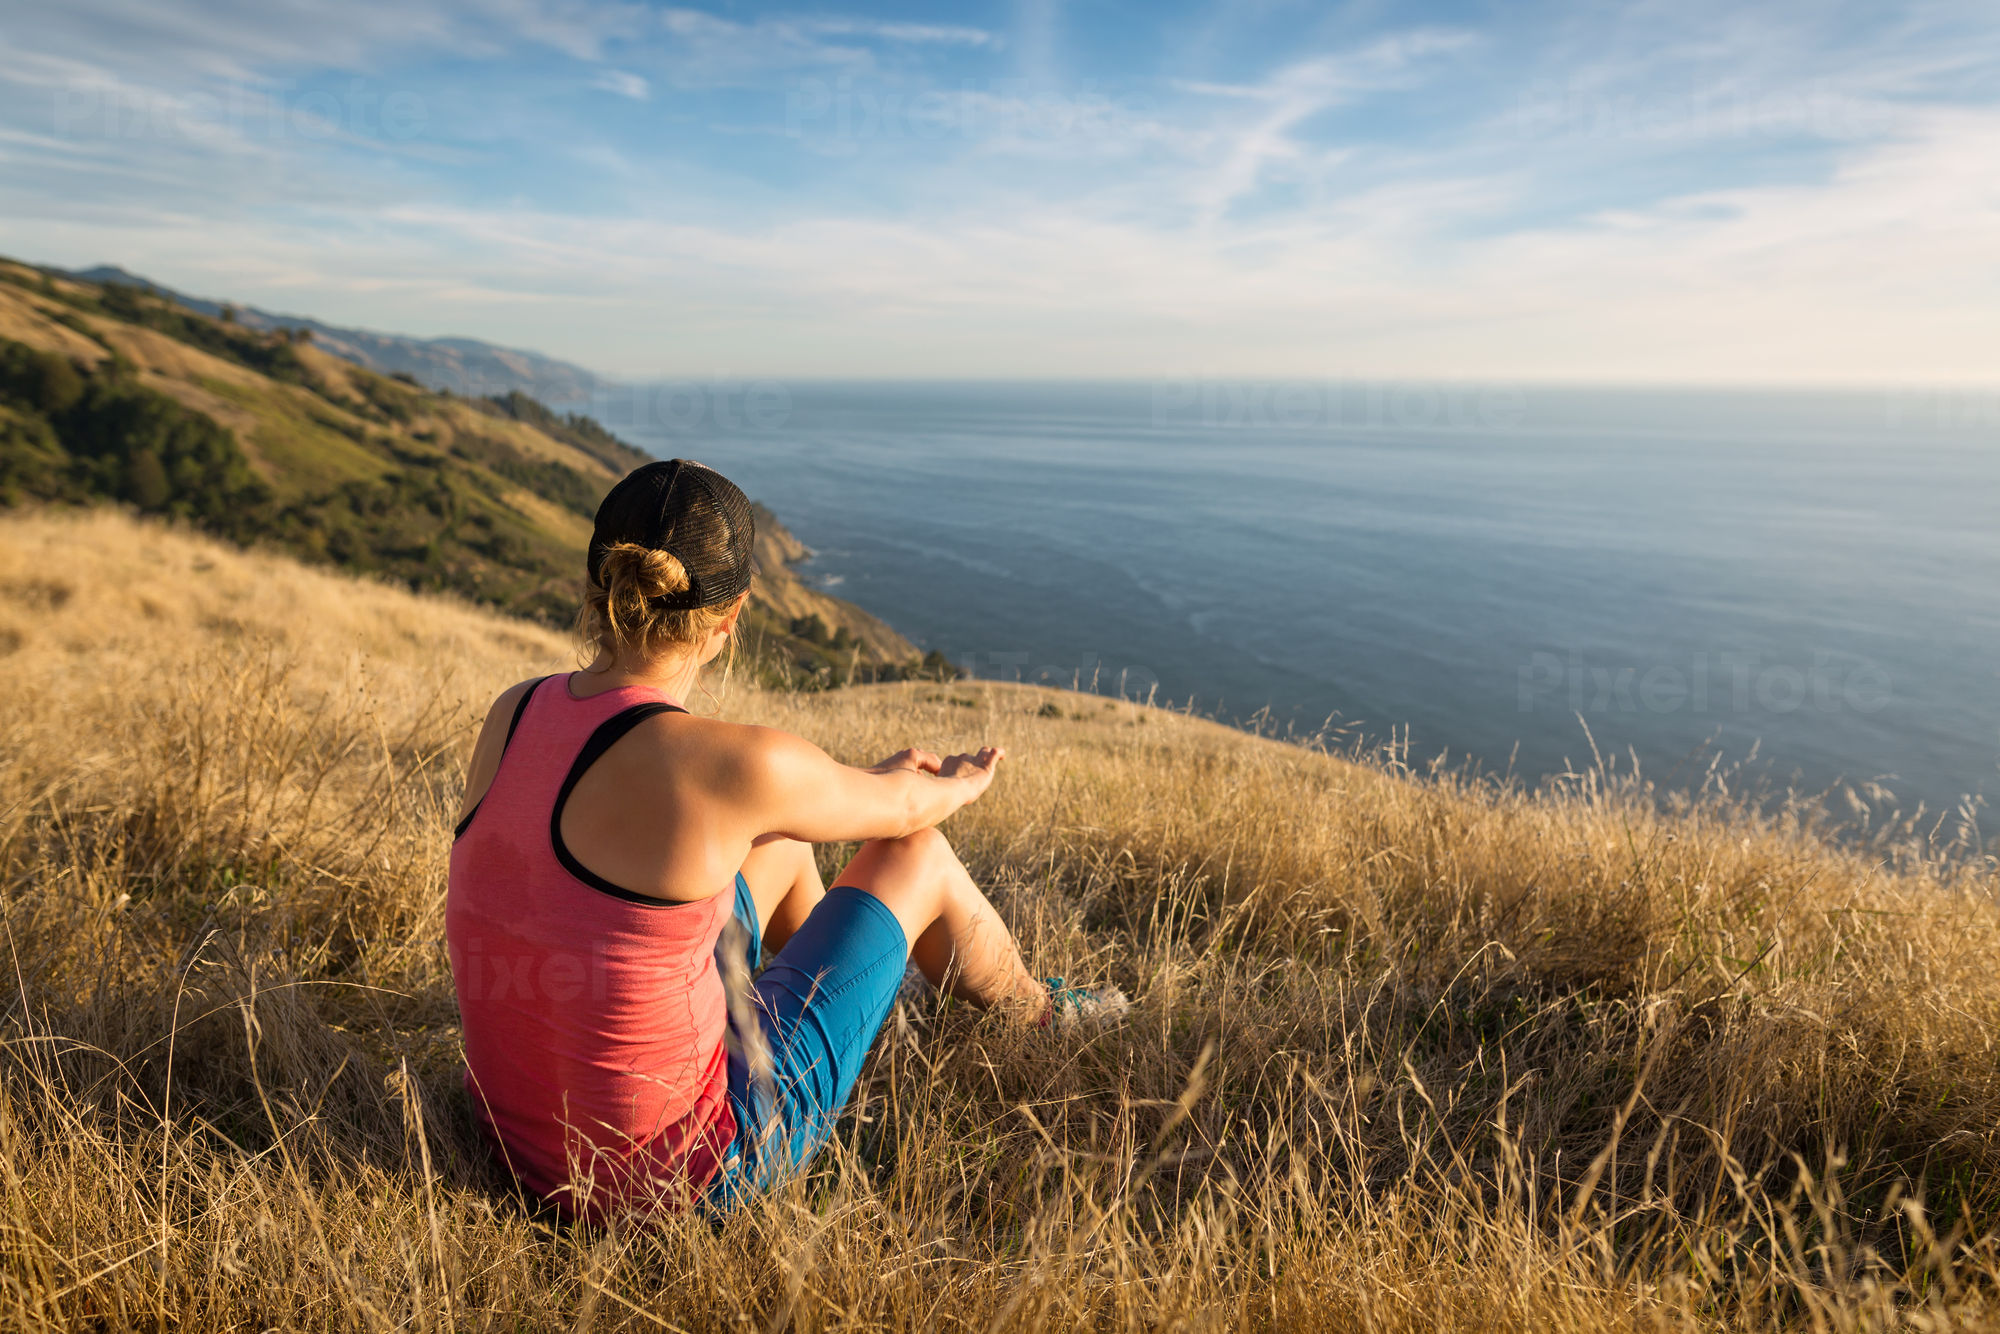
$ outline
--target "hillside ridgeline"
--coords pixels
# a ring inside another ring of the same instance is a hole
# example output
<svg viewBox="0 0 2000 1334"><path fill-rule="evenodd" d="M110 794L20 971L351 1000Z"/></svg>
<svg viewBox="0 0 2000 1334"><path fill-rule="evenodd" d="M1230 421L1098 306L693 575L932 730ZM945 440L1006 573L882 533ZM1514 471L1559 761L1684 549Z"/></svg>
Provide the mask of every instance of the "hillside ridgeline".
<svg viewBox="0 0 2000 1334"><path fill-rule="evenodd" d="M133 286L87 283L0 260L0 505L113 500L243 544L267 544L305 559L386 578L416 590L447 592L549 624L565 623L579 602L582 559L596 505L613 481L648 458L585 416L557 413L522 392L468 399L350 364L294 329L267 330L204 314ZM805 551L768 510L760 510L759 585L743 628L755 668L775 681L807 685L952 673L873 616L809 586L790 568Z"/></svg>
<svg viewBox="0 0 2000 1334"><path fill-rule="evenodd" d="M306 317L289 315L180 293L114 266L104 265L60 275L98 288L108 284L139 289L199 314L266 332L306 332L316 346L354 364L385 375L403 375L428 388L474 398L502 396L516 392L545 401L574 404L589 401L605 383L582 367L530 351L503 347L475 339L459 337L418 338L339 326Z"/></svg>
<svg viewBox="0 0 2000 1334"><path fill-rule="evenodd" d="M1715 790L1670 800L1598 771L1534 795L1507 783L1409 772L1400 753L1333 755L1119 700L994 682L903 682L806 693L719 683L700 707L797 732L856 762L909 746L1009 748L992 790L944 826L1043 974L1116 982L1137 999L1131 1023L1103 1033L1025 1033L925 995L898 1003L827 1156L807 1177L727 1221L673 1218L654 1231L555 1227L512 1193L471 1129L442 924L446 861L473 729L499 689L572 662L563 636L523 621L101 511L0 517L0 894L9 980L0 1011L0 1326L24 1329L618 1329L1619 1331L1989 1329L2000 1315L2000 884L1992 858L1943 861L1906 827L1861 848L1824 842L1812 807L1762 813Z"/></svg>

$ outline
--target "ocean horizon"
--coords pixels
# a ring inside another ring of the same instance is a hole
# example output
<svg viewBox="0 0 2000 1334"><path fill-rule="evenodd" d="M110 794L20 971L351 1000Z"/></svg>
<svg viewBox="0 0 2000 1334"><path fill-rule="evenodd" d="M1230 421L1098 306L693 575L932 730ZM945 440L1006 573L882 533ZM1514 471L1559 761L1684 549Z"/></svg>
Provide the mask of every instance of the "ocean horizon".
<svg viewBox="0 0 2000 1334"><path fill-rule="evenodd" d="M1926 388L1866 391L1553 387L1403 382L1164 380L1148 382L676 382L614 392L582 407L651 452L702 458L770 506L816 554L801 573L984 678L1037 681L1172 703L1231 723L1405 747L1414 766L1439 758L1537 782L1605 760L1672 788L1695 788L1719 770L1776 793L1789 788L1948 815L2000 786L2000 392Z"/></svg>

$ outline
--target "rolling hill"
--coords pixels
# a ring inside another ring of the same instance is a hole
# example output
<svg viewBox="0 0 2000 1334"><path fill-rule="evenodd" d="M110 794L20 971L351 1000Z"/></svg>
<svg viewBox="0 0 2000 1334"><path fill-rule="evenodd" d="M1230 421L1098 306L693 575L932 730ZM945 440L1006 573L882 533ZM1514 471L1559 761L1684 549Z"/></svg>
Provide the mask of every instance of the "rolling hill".
<svg viewBox="0 0 2000 1334"><path fill-rule="evenodd" d="M597 502L616 478L648 458L587 417L556 412L519 390L484 398L425 388L409 374L386 375L328 352L309 329L256 327L226 309L213 317L136 285L96 283L0 260L0 503L116 501L245 544L266 544L308 560L374 574L417 590L446 592L550 624L566 623L577 603L582 556ZM798 685L895 678L926 668L917 649L882 621L804 584L790 569L806 550L764 510L758 542L759 589L746 625L760 671ZM927 671L949 671L934 654Z"/></svg>
<svg viewBox="0 0 2000 1334"><path fill-rule="evenodd" d="M307 317L282 314L180 293L110 264L60 275L92 286L117 285L137 288L212 319L221 319L226 311L242 326L268 332L306 330L320 349L383 375L406 374L425 387L471 397L503 395L517 391L551 403L583 403L604 383L583 367L527 350L508 348L466 337L419 338L332 325Z"/></svg>

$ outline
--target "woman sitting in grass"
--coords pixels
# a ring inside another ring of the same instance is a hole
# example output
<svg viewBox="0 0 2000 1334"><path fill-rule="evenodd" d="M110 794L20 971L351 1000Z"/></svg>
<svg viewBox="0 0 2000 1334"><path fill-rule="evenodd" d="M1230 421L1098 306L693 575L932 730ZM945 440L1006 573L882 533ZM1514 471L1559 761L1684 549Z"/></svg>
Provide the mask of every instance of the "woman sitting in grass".
<svg viewBox="0 0 2000 1334"><path fill-rule="evenodd" d="M494 703L476 745L450 863L447 927L474 1110L502 1160L526 1187L572 1216L700 1201L722 1209L800 1169L827 1140L912 961L932 984L980 1007L1011 1009L1025 1024L1114 1016L1126 1003L1116 990L1086 991L1032 976L1004 924L935 827L990 786L1005 752L995 746L945 758L910 748L869 769L851 768L785 731L692 716L680 704L735 630L751 583L752 511L740 490L708 467L677 459L645 465L618 483L600 507L589 552L584 624L597 656L586 670L515 685ZM862 841L831 891L822 887L812 843Z"/></svg>

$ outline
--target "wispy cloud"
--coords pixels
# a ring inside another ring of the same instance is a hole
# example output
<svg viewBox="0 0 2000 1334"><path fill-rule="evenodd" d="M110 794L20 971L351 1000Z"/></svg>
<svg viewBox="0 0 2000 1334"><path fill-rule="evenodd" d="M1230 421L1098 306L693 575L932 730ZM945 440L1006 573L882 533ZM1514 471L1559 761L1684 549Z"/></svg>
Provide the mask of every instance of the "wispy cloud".
<svg viewBox="0 0 2000 1334"><path fill-rule="evenodd" d="M1897 15L1770 4L1517 8L1506 25L1369 22L1346 12L1235 6L1192 45L1088 29L1040 0L989 26L868 12L646 7L617 0L364 0L332 17L312 5L225 0L162 9L128 0L79 0L12 19L0 74L0 250L71 264L113 259L177 285L366 323L532 344L615 371L837 374L1448 374L1665 380L1986 379L1998 364L1988 294L2000 280L2000 204L1989 165L2000 158L2000 17L1979 4L1918 0Z"/></svg>
<svg viewBox="0 0 2000 1334"><path fill-rule="evenodd" d="M937 47L980 48L995 44L994 34L976 27L831 16L770 16L742 21L691 8L669 8L660 13L660 24L673 42L658 58L679 84L694 87L722 84L755 86L762 78L808 70L862 72L876 67L878 50L887 47Z"/></svg>
<svg viewBox="0 0 2000 1334"><path fill-rule="evenodd" d="M980 47L996 43L995 35L985 29L959 25L867 20L848 18L816 18L796 21L802 29L824 35L862 37L897 43L954 45Z"/></svg>
<svg viewBox="0 0 2000 1334"><path fill-rule="evenodd" d="M638 101L645 101L650 97L651 85L645 78L629 72L606 67L595 71L592 76L591 86L599 90L609 92Z"/></svg>
<svg viewBox="0 0 2000 1334"><path fill-rule="evenodd" d="M1475 39L1467 32L1425 30L1386 38L1353 52L1321 57L1286 66L1261 85L1227 88L1228 95L1261 105L1262 110L1237 133L1228 153L1201 194L1205 220L1212 222L1230 204L1254 190L1267 167L1306 158L1312 151L1293 136L1298 125L1317 113L1388 88L1407 88L1421 79L1415 68L1426 57L1463 49ZM1338 162L1340 153L1320 155L1324 162ZM1196 85L1214 91L1215 85Z"/></svg>

